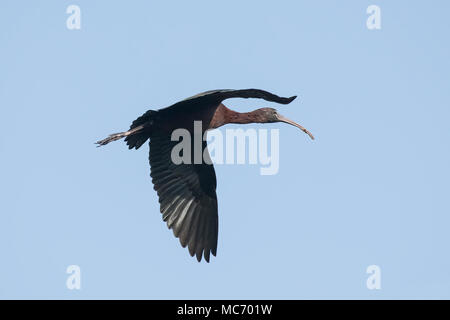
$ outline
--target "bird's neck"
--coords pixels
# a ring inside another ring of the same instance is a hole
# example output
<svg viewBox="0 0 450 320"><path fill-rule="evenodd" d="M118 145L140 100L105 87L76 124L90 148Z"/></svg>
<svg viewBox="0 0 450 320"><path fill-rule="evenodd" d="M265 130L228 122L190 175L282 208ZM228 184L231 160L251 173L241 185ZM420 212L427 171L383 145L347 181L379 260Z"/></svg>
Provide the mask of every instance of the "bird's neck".
<svg viewBox="0 0 450 320"><path fill-rule="evenodd" d="M222 104L220 104L215 113L211 121L209 128L212 129L220 127L226 124L240 124L259 123L263 122L263 120L258 109L251 112L242 113L232 110L228 108Z"/></svg>

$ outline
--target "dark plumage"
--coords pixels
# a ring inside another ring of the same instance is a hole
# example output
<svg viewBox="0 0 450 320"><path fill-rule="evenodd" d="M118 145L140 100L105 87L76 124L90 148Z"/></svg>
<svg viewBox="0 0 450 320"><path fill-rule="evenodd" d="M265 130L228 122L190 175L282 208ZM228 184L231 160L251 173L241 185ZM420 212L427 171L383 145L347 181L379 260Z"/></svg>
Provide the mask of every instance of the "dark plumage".
<svg viewBox="0 0 450 320"><path fill-rule="evenodd" d="M295 96L288 98L280 97L266 91L255 89L243 90L218 90L208 91L183 100L163 109L148 111L134 121L128 131L111 135L107 138L96 143L100 146L125 137L129 149L138 149L149 139L150 153L149 158L152 181L159 197L160 209L164 220L184 247L188 246L189 251L192 256L196 255L199 262L204 255L205 260L209 262L210 254L216 255L218 234L218 211L216 191L216 177L213 165L205 163L196 164L192 160L190 164L174 164L171 159L171 150L179 141L171 141L171 134L175 129L182 128L189 130L194 140L193 129L194 121L202 121L202 134L207 130L219 127L228 123L251 123L284 122L297 126L313 138L307 130L294 122L278 114L275 109L267 108L258 109L248 113L238 113L227 108L222 104L223 100L231 98L258 98L282 104L287 104L294 100ZM203 150L207 145L203 140ZM195 152L191 152L192 158Z"/></svg>

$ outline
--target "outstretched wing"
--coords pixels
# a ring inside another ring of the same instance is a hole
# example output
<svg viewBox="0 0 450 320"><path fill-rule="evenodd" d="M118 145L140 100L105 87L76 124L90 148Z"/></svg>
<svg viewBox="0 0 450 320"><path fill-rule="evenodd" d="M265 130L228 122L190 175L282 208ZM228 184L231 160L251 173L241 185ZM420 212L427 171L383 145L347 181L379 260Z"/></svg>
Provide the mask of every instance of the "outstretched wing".
<svg viewBox="0 0 450 320"><path fill-rule="evenodd" d="M288 104L294 100L297 96L287 97L281 97L266 91L258 89L242 89L238 90L230 89L223 89L219 90L212 90L201 93L185 99L174 104L168 107L160 110L176 109L181 108L200 106L217 106L224 100L231 98L256 98L263 99L267 101L274 102L282 104Z"/></svg>
<svg viewBox="0 0 450 320"><path fill-rule="evenodd" d="M216 178L213 165L204 164L174 164L171 158L171 152L177 141L171 141L170 136L163 135L161 136L151 136L150 141L150 152L149 159L151 167L151 175L154 188L157 192L160 204L160 210L168 227L173 230L175 236L179 238L182 246L188 248L191 256L196 255L198 262L204 254L205 261L209 262L210 254L216 255L218 234L218 214L216 190Z"/></svg>
<svg viewBox="0 0 450 320"><path fill-rule="evenodd" d="M221 100L222 101L226 99L233 98L257 98L265 100L282 104L288 104L294 100L297 96L288 97L290 98L284 97L280 97L276 95L266 91L258 89L243 89L239 90L223 90L217 93Z"/></svg>

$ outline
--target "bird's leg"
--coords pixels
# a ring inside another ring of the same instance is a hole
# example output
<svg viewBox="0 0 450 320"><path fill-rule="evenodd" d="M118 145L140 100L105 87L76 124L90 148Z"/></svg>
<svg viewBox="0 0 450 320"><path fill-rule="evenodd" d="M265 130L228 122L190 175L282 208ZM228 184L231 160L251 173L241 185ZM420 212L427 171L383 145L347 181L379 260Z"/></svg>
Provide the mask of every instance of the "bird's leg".
<svg viewBox="0 0 450 320"><path fill-rule="evenodd" d="M125 132L123 132L111 134L106 138L102 140L96 142L98 148L99 147L105 145L113 141L115 141L133 134L139 131L144 128L144 124L140 126L136 127Z"/></svg>

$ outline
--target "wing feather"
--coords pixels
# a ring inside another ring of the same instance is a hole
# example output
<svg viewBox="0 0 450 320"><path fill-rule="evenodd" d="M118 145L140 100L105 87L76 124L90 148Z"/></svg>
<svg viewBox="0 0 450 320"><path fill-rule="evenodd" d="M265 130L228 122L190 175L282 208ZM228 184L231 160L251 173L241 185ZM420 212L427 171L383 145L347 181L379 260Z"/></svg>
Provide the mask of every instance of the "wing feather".
<svg viewBox="0 0 450 320"><path fill-rule="evenodd" d="M161 111L174 111L180 108L189 108L203 106L211 106L216 107L224 100L232 98L252 98L263 99L267 101L274 102L281 104L288 104L294 100L297 96L285 97L281 97L267 91L258 89L241 89L237 90L231 89L221 89L217 90L212 90L201 93L185 99L165 108L158 110Z"/></svg>
<svg viewBox="0 0 450 320"><path fill-rule="evenodd" d="M182 247L188 246L189 253L200 261L202 257L209 262L211 252L214 256L217 250L218 226L217 200L216 193L216 178L213 166L205 163L201 164L183 164L175 165L170 158L171 151L176 142L170 140L170 136L162 137L150 137L150 153L149 157L152 181L159 197L160 209L163 219L167 224L168 228L173 230L174 235L179 238Z"/></svg>

